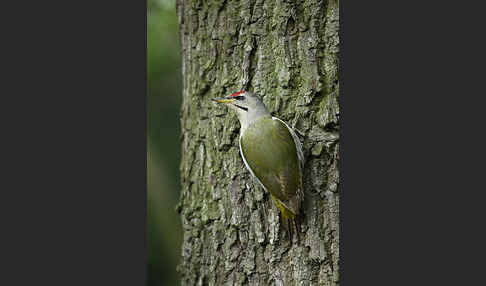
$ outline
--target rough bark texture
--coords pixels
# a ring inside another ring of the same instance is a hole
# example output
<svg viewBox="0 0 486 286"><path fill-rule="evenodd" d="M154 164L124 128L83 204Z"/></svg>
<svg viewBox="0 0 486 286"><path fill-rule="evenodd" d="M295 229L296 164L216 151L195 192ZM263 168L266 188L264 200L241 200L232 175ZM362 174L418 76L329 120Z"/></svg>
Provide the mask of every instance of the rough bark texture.
<svg viewBox="0 0 486 286"><path fill-rule="evenodd" d="M239 1L182 1L177 2L183 61L183 100L181 113L182 143L181 179L182 185L181 201L177 208L182 217L183 229L182 263L179 267L183 285L338 285L339 235L338 150L339 146L338 101L338 53L339 49L338 24L338 1L265 1L261 0ZM306 159L304 174L305 190L304 212L300 245L290 244L284 226L280 225L278 210L268 196L245 168L238 149L239 123L235 114L226 108L214 103L209 99L226 95L241 89L249 90L261 95L270 112L300 131Z"/></svg>

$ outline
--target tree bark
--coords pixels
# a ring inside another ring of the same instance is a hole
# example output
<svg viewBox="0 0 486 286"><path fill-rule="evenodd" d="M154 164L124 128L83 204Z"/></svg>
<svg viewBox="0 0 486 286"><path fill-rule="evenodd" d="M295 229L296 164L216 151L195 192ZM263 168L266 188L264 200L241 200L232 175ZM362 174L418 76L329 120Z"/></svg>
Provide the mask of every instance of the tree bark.
<svg viewBox="0 0 486 286"><path fill-rule="evenodd" d="M177 209L181 213L183 228L182 261L178 268L184 285L338 285L339 239L339 174L338 169L339 127L338 84L339 18L338 2L333 0L323 1L266 1L260 0L238 1L177 1L182 52L183 100L181 112L182 141L181 182L182 186L181 199ZM236 115L225 107L212 103L211 98L224 96L242 89L252 91L260 95L271 114L285 121L300 132L306 159L304 174L305 195L299 244L289 242L285 226L280 225L279 212L269 197L245 168L238 149L239 123Z"/></svg>

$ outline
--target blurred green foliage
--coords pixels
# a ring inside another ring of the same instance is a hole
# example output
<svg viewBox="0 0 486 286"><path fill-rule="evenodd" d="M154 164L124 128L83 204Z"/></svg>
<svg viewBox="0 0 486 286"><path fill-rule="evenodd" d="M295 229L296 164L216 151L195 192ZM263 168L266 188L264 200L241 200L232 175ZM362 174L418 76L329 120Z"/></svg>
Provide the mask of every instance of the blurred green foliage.
<svg viewBox="0 0 486 286"><path fill-rule="evenodd" d="M147 146L147 273L147 286L172 285L180 285L176 267L179 261L182 232L180 218L174 209L179 199L180 182L179 177L180 147L180 130L179 113L181 101L182 80L180 51L175 0L148 0L147 5Z"/></svg>

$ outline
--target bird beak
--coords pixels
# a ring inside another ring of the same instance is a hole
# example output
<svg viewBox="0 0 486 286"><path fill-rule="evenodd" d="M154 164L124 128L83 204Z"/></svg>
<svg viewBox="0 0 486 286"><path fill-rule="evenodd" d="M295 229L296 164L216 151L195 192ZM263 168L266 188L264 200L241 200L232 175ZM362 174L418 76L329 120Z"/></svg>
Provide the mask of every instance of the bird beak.
<svg viewBox="0 0 486 286"><path fill-rule="evenodd" d="M215 98L213 99L212 100L218 103L230 103L236 100L233 98Z"/></svg>

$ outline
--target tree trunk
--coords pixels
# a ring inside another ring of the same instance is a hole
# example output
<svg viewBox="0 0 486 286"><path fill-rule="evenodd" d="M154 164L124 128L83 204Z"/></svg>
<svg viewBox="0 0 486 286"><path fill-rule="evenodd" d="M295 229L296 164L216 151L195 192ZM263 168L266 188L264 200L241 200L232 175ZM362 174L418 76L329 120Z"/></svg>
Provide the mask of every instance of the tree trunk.
<svg viewBox="0 0 486 286"><path fill-rule="evenodd" d="M181 113L182 143L181 180L182 185L181 200L177 209L181 213L183 228L182 261L178 268L184 285L338 285L339 235L338 150L339 146L338 93L339 9L336 0L282 1L251 0L247 1L177 1L182 52L183 100ZM305 154L304 183L305 195L300 237L300 245L289 241L285 226L280 225L279 211L267 194L250 175L239 154L238 139L240 126L236 115L224 106L215 105L211 98L224 96L242 89L252 91L260 95L272 115L280 118L299 131Z"/></svg>

